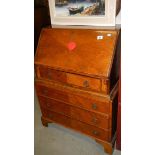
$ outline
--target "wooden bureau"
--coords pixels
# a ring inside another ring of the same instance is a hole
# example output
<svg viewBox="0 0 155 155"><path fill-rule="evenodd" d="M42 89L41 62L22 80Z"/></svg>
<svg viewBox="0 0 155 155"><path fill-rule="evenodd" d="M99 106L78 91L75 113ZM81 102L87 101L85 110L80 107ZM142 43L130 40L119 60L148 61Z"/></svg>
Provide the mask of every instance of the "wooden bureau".
<svg viewBox="0 0 155 155"><path fill-rule="evenodd" d="M44 28L41 33L35 57L35 70L36 74L35 85L42 113L42 124L47 127L49 123L55 122L64 126L70 128L94 138L98 142L103 145L105 152L112 154L116 135L117 110L118 102L118 68L120 59L119 40L119 30L96 30L60 29Z"/></svg>

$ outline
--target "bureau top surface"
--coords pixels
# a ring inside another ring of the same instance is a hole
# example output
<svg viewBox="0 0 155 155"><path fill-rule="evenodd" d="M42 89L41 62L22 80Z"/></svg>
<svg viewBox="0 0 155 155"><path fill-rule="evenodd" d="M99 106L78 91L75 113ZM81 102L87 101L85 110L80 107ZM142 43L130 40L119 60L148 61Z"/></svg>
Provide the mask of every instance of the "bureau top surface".
<svg viewBox="0 0 155 155"><path fill-rule="evenodd" d="M37 51L35 57L35 64L43 65L59 70L81 74L94 76L109 77L115 51L116 41L117 43L118 31L116 30L89 30L67 29L58 29L46 28L42 30L39 41Z"/></svg>

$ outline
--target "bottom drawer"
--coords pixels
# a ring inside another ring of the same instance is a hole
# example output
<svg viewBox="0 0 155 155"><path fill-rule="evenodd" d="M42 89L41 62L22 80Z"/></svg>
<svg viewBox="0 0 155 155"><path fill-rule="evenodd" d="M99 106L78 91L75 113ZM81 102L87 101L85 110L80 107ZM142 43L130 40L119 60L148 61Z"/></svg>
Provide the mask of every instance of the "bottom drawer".
<svg viewBox="0 0 155 155"><path fill-rule="evenodd" d="M92 137L93 137L106 141L111 142L111 130L107 130L101 129L98 128L84 123L70 118L66 116L53 112L50 111L45 109L42 109L42 111L43 117L44 117L51 120L52 123L52 121L63 125L67 127L71 128L75 130L77 130Z"/></svg>

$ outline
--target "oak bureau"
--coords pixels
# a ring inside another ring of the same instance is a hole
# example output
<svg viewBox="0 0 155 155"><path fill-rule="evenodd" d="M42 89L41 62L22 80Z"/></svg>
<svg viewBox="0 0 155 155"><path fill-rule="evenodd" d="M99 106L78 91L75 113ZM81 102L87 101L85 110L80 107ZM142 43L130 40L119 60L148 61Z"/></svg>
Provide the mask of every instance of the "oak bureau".
<svg viewBox="0 0 155 155"><path fill-rule="evenodd" d="M42 114L41 120L44 126L48 126L48 123L54 122L75 130L79 132L87 135L93 138L102 145L106 153L112 154L114 146L116 135L117 110L118 102L118 72L120 57L119 30L100 30L96 29L92 30L87 29L60 29L44 28L41 33L35 57L35 71L36 73L35 86Z"/></svg>

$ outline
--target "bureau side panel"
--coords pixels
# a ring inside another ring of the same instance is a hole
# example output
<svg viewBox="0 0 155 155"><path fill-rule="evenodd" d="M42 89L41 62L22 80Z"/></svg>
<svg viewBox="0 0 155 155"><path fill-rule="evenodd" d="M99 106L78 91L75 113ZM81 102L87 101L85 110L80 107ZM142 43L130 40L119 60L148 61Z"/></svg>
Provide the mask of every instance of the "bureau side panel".
<svg viewBox="0 0 155 155"><path fill-rule="evenodd" d="M118 93L117 93L112 103L112 138L114 136L117 128L117 119L118 105Z"/></svg>
<svg viewBox="0 0 155 155"><path fill-rule="evenodd" d="M120 31L117 41L117 45L115 51L116 49L115 54L113 60L111 71L110 76L110 92L118 80L119 78L119 71L120 63L121 49L121 33Z"/></svg>

